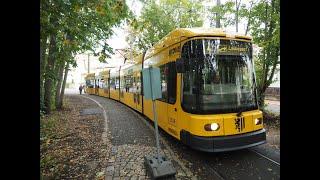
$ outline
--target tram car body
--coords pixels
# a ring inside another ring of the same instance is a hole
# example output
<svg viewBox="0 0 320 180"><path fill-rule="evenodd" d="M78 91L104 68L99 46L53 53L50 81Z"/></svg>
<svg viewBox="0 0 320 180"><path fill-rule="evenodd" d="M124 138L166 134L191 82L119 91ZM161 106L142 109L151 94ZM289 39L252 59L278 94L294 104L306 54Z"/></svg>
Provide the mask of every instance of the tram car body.
<svg viewBox="0 0 320 180"><path fill-rule="evenodd" d="M88 74L87 74L85 78L86 84L85 89L87 94L95 94L95 80L96 82L95 77L95 73L90 73Z"/></svg>
<svg viewBox="0 0 320 180"><path fill-rule="evenodd" d="M99 73L98 80L98 95L100 96L109 98L109 76L110 70L105 70L107 71L103 71Z"/></svg>
<svg viewBox="0 0 320 180"><path fill-rule="evenodd" d="M217 152L237 150L256 146L266 142L266 134L263 124L262 112L258 109L254 65L252 57L252 43L250 37L226 33L223 29L180 28L171 32L144 54L135 57L135 64L127 64L118 68L111 69L109 73L109 81L105 81L108 85L110 98L121 102L143 114L153 121L152 101L144 98L142 88L142 69L152 66L160 68L162 98L155 101L159 126L169 134L194 149L209 152Z"/></svg>

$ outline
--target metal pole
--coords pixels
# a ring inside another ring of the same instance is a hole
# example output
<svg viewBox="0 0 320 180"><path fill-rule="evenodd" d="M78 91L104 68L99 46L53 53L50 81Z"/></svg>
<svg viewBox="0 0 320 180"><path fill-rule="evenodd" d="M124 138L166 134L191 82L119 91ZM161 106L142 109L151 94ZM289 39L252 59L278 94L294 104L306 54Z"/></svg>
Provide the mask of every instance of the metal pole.
<svg viewBox="0 0 320 180"><path fill-rule="evenodd" d="M151 89L151 94L153 105L153 111L154 117L155 129L156 143L157 149L157 153L158 159L157 157L158 164L160 160L160 153L159 151L160 147L159 143L158 130L157 115L156 111L155 100L153 98L152 84L151 75L151 68L149 68L150 85Z"/></svg>
<svg viewBox="0 0 320 180"><path fill-rule="evenodd" d="M90 68L89 57L89 53L88 55L88 75L90 72Z"/></svg>

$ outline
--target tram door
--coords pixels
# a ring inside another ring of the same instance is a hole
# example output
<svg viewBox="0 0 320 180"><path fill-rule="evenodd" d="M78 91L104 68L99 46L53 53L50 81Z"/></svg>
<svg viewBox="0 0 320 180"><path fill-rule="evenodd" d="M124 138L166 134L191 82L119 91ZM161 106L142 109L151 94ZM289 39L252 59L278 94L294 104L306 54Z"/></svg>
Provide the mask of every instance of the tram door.
<svg viewBox="0 0 320 180"><path fill-rule="evenodd" d="M179 137L179 133L177 131L177 127L176 129L178 117L177 108L176 98L177 90L177 75L176 71L175 62L171 62L167 64L168 69L167 76L167 84L168 94L168 98L167 103L168 101L167 109L168 119L168 124L167 128L168 132L169 133L176 137Z"/></svg>

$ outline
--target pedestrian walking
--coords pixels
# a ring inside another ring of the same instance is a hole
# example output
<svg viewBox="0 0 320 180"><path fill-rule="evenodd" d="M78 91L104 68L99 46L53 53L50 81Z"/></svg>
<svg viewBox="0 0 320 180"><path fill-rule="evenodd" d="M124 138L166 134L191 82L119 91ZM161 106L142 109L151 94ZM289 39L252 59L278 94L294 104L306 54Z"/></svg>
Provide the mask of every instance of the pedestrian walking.
<svg viewBox="0 0 320 180"><path fill-rule="evenodd" d="M82 93L83 86L81 85L79 86L80 96Z"/></svg>

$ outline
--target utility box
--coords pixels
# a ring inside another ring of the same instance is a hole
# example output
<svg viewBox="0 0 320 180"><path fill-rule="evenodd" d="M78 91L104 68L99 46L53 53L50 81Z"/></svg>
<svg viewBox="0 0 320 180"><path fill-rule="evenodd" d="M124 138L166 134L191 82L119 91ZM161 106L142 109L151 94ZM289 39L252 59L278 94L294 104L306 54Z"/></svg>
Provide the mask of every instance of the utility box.
<svg viewBox="0 0 320 180"><path fill-rule="evenodd" d="M160 69L161 68L155 67L150 67L142 70L143 80L143 86L144 98L146 99L150 99L155 100L161 98L162 98L161 86Z"/></svg>

